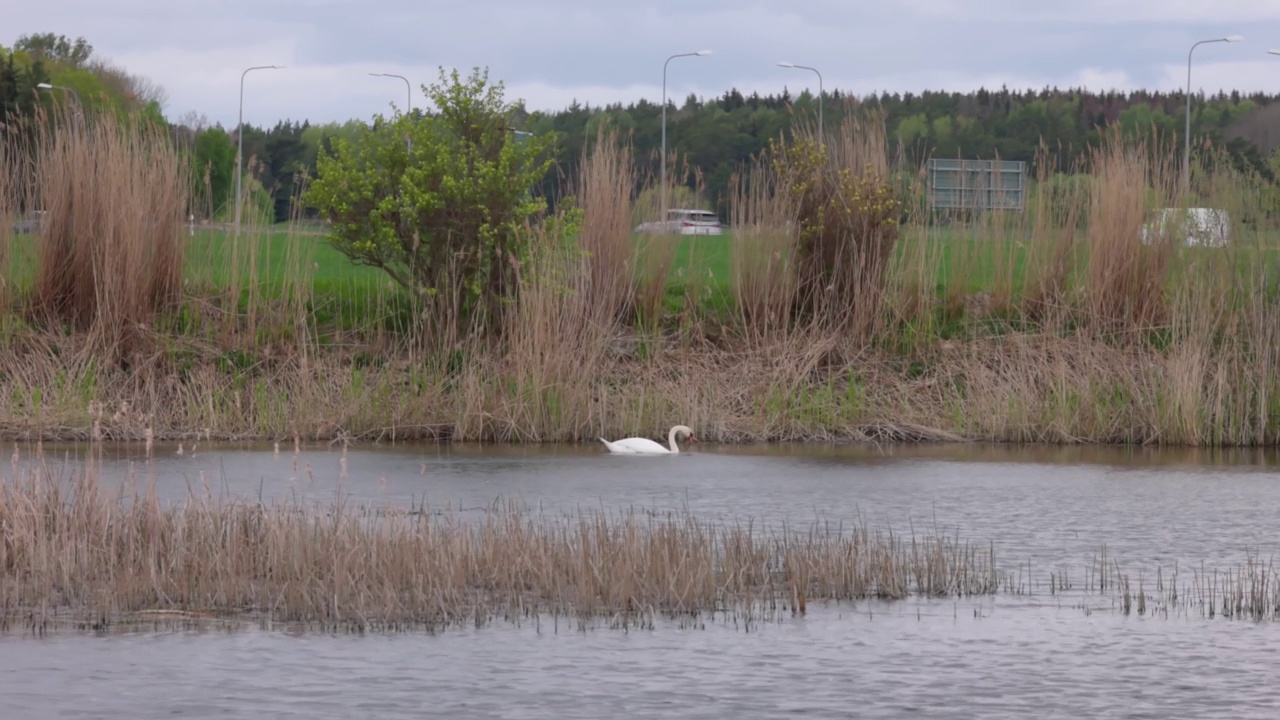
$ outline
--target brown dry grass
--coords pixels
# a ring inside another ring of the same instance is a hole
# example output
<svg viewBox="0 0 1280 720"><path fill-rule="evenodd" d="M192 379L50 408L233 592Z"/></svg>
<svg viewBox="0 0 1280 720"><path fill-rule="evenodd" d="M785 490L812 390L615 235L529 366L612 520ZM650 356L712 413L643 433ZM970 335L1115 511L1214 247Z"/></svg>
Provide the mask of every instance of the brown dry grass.
<svg viewBox="0 0 1280 720"><path fill-rule="evenodd" d="M643 624L658 617L732 613L748 619L781 608L802 613L811 602L995 593L1000 582L991 552L945 537L902 537L861 526L848 532L818 525L807 531L764 531L752 523L710 524L685 513L655 514L636 511L549 516L512 504L497 503L478 520L417 509L373 509L334 504L224 502L194 494L181 504L162 505L151 486L129 485L117 496L108 495L91 465L65 481L39 468L0 483L0 604L6 622L42 628L61 620L102 626L155 611L363 628L445 625L545 613L576 616L625 616Z"/></svg>

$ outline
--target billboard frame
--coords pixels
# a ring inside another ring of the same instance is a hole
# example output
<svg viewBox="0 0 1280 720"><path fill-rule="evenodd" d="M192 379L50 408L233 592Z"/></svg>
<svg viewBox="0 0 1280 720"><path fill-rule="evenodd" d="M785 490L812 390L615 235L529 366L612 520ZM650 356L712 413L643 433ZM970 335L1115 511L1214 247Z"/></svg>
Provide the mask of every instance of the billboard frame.
<svg viewBox="0 0 1280 720"><path fill-rule="evenodd" d="M1027 163L1023 161L930 158L927 163L927 199L930 210L981 211L1021 211L1025 209L1027 185Z"/></svg>

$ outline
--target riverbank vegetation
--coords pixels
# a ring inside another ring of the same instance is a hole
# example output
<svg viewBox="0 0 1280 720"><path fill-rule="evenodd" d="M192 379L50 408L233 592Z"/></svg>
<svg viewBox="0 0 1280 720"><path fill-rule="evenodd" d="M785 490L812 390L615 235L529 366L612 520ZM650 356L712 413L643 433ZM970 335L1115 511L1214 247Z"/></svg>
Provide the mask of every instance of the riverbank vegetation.
<svg viewBox="0 0 1280 720"><path fill-rule="evenodd" d="M508 133L512 110L483 76L444 78L429 91L445 111L429 117L394 115L334 145L318 177L295 190L330 221L268 225L251 212L243 231L195 236L187 225L194 179L190 157L162 126L103 113L64 115L4 142L0 164L19 170L0 178L0 395L0 434L25 438L474 439L534 442L657 433L680 421L706 440L961 440L1256 445L1280 439L1280 386L1277 382L1276 219L1266 180L1222 150L1197 149L1188 187L1170 136L1117 128L1081 154L1041 147L1024 211L946 217L925 207L923 172L895 148L880 112L848 114L821 139L803 117L732 178L727 235L697 238L633 233L638 212L659 190L618 128L601 124L553 199L521 188L555 151L552 140ZM1152 209L1190 205L1229 210L1234 241L1226 248L1187 247L1172 233L1140 240ZM669 196L695 188L696 168L673 153ZM46 212L38 234L14 233L15 221L36 206Z"/></svg>

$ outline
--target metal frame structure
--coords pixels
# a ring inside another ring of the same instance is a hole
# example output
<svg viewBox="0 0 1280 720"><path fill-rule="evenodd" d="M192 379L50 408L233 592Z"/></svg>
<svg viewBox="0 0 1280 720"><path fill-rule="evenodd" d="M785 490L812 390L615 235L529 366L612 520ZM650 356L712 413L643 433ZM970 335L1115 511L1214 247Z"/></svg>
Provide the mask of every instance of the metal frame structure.
<svg viewBox="0 0 1280 720"><path fill-rule="evenodd" d="M927 188L928 207L932 210L988 211L995 210L1023 210L1025 206L1027 182L1027 163L1023 161L1012 161L965 159L930 159L927 164L928 181Z"/></svg>

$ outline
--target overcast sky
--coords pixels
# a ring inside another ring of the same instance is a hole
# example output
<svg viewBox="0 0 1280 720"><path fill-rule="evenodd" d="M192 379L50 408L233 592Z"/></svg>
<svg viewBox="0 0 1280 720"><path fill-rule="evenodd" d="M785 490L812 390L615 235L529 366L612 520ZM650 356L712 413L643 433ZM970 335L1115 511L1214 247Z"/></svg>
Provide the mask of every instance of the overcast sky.
<svg viewBox="0 0 1280 720"><path fill-rule="evenodd" d="M368 76L370 72L397 73L412 81L415 107L424 104L419 86L436 80L437 67L489 66L491 78L505 81L508 100L523 98L532 109L561 109L575 100L591 104L661 98L663 61L671 54L709 48L713 55L670 61L667 97L680 101L690 92L712 98L735 86L746 94L817 88L813 72L775 67L779 59L816 67L823 73L826 88L858 93L1012 87L1083 86L1092 90L1145 88L1171 90L1185 87L1188 48L1197 40L1241 34L1243 42L1202 45L1194 51L1193 89L1280 92L1280 58L1265 52L1280 45L1280 0L665 0L643 2L607 0L209 0L46 0L38 3L7 3L0 42L9 45L23 32L52 32L87 37L98 55L161 84L168 91L166 114L175 119L192 109L229 128L236 123L241 71L252 65L284 65L286 70L250 72L245 82L244 120L261 126L285 118L321 122L367 118L407 99L403 80Z"/></svg>

